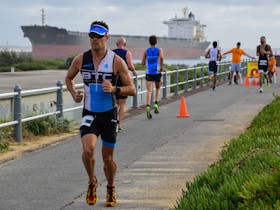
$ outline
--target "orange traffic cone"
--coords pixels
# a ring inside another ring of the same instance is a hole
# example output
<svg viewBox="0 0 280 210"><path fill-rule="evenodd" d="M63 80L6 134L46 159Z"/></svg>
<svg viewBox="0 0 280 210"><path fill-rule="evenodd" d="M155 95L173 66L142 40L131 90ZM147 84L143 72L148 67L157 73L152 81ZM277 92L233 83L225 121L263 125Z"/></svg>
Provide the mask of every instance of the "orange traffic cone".
<svg viewBox="0 0 280 210"><path fill-rule="evenodd" d="M246 87L250 86L250 82L247 74L245 80L245 85Z"/></svg>
<svg viewBox="0 0 280 210"><path fill-rule="evenodd" d="M177 117L190 117L190 114L188 113L186 104L184 96L182 96L181 99L180 105L180 109L178 114Z"/></svg>
<svg viewBox="0 0 280 210"><path fill-rule="evenodd" d="M258 85L257 84L257 80L255 79L253 79L252 84L254 86Z"/></svg>

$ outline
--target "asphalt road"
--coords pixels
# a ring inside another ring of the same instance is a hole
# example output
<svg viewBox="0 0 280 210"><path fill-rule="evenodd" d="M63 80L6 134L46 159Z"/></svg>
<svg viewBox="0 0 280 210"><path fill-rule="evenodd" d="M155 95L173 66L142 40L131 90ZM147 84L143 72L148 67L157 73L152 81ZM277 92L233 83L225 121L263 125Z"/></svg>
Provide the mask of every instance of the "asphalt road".
<svg viewBox="0 0 280 210"><path fill-rule="evenodd" d="M177 118L180 100L160 106L160 115L154 115L152 120L148 120L144 114L133 116L125 120L123 125L126 130L118 135L118 143L115 156L118 164L118 171L116 177L116 188L119 205L114 209L168 209L173 207L184 189L186 181L191 181L197 175L206 170L208 165L219 159L219 152L224 143L243 132L249 125L254 116L267 104L273 100L273 93L279 94L279 83L273 85L270 89L266 88L264 93L258 93L258 88L254 86L248 87L241 85L220 85L215 92L208 90L186 97L187 108L191 118ZM21 158L0 165L0 209L19 209L23 210L54 209L104 209L106 184L103 169L99 144L96 152L96 171L99 182L98 193L98 203L93 208L85 203L85 196L87 185L87 177L81 161L81 144L79 136L25 155Z"/></svg>

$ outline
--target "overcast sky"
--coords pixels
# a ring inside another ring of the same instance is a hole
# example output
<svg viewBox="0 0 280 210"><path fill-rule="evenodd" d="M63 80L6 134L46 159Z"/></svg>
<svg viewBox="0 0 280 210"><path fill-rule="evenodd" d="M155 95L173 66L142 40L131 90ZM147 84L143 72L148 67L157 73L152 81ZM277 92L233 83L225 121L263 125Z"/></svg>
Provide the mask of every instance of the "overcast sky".
<svg viewBox="0 0 280 210"><path fill-rule="evenodd" d="M88 31L90 23L94 20L103 20L109 24L111 34L146 35L154 34L160 36L166 36L168 27L161 22L176 16L181 17L183 8L187 6L194 14L196 19L207 26L204 31L208 41L218 40L223 49L234 47L237 41L241 42L244 49L254 49L259 43L259 37L264 34L267 38L267 42L274 48L280 48L280 0L190 0L186 1L180 0L143 0L139 1L127 0L54 0L0 0L1 5L0 10L0 23L1 27L0 40L0 45L10 45L31 46L29 40L23 36L20 26L25 25L41 24L41 8L45 8L46 20L46 25L55 26L73 31Z"/></svg>

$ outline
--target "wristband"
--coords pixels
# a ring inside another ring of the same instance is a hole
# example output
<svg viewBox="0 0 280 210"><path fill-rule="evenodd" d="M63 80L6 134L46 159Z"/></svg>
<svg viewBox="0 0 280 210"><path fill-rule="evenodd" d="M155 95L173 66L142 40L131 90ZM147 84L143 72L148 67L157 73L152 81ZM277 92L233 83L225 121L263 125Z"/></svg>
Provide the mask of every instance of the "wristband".
<svg viewBox="0 0 280 210"><path fill-rule="evenodd" d="M121 91L120 87L118 87L116 86L115 94L120 94Z"/></svg>

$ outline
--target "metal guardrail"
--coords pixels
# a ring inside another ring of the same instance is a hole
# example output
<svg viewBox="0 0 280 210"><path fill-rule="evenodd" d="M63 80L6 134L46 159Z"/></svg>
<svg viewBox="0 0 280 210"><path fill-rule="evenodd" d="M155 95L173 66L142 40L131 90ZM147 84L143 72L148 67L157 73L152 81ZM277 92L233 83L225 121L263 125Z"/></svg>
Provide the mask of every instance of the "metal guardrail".
<svg viewBox="0 0 280 210"><path fill-rule="evenodd" d="M57 81L56 87L53 87L38 89L22 91L20 86L16 85L13 93L8 93L0 94L0 99L11 99L13 102L13 121L2 123L0 124L0 128L14 125L14 137L15 141L20 142L22 141L22 123L33 120L55 115L59 118L61 118L65 112L70 112L78 109L82 109L84 106L80 106L64 109L63 106L63 91L67 89L65 85L63 85L61 81ZM163 83L161 87L162 91L162 98L166 98L173 95L177 95L181 92L185 92L199 88L208 85L208 64L199 66L195 66L188 68L184 69L180 69L176 68L175 70L163 72ZM21 109L22 101L22 97L29 96L34 96L45 93L53 93L56 92L56 111L46 113L24 118L22 118L22 113ZM147 90L142 87L138 91L138 87L139 82L143 83L142 80L145 80L145 74L140 75L132 76L136 89L136 94L133 98L132 108L136 108L140 106L138 99L138 95L146 94ZM228 74L230 66L230 62L220 62L218 66L217 80L221 82L228 79ZM242 61L242 70L247 69L247 60ZM78 88L82 88L84 84L76 84L75 87Z"/></svg>

